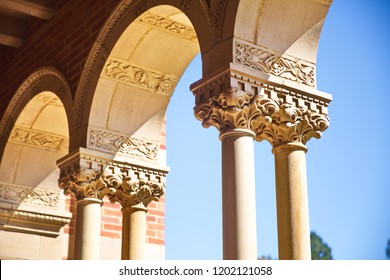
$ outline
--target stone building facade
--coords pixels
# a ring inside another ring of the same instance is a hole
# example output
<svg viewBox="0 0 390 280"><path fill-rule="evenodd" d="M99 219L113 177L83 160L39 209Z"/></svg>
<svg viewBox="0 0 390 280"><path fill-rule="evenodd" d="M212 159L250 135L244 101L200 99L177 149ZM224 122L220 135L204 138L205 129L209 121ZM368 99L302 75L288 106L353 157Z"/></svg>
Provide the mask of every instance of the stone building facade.
<svg viewBox="0 0 390 280"><path fill-rule="evenodd" d="M267 140L272 144L275 157L279 252L279 259L310 259L310 246L305 158L306 142L312 138L319 138L329 124L327 108L332 96L316 88L316 58L319 35L332 0L56 0L17 0L1 3L0 54L0 259L164 259L164 193L167 187L165 179L170 167L166 166L165 133L165 112L171 95L182 74L195 55L200 52L202 59L202 79L189 85L194 95L194 114L204 127L214 126L219 130L222 148L223 220L223 255L225 259L257 259L255 214L253 141Z"/></svg>

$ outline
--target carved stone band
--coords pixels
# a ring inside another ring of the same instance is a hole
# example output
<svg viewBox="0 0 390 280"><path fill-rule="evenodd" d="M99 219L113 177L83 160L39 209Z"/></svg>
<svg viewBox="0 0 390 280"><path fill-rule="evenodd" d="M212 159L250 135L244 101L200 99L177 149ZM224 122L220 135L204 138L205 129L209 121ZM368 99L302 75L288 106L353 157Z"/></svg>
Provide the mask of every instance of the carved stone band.
<svg viewBox="0 0 390 280"><path fill-rule="evenodd" d="M81 148L78 152L67 156L57 162L60 169L59 187L64 190L65 194L73 193L77 200L87 198L102 199L107 195L112 202L119 202L123 208L133 206L146 208L151 201L158 201L165 192L165 177L169 170L156 164L148 163L113 161L110 157L111 155L91 150Z"/></svg>
<svg viewBox="0 0 390 280"><path fill-rule="evenodd" d="M315 87L315 65L312 63L271 50L263 47L257 46L241 40L235 40L235 49L234 62L256 70L262 71L262 72L308 86Z"/></svg>
<svg viewBox="0 0 390 280"><path fill-rule="evenodd" d="M247 129L255 132L257 141L267 140L274 146L285 143L296 142L304 144L313 137L317 138L321 137L321 133L329 127L329 120L326 108L330 101L329 95L316 95L311 92L304 92L284 86L271 85L267 81L255 80L250 76L231 68L217 77L204 83L195 84L192 89L196 97L196 105L194 109L195 117L202 122L204 127L215 126L221 133L233 129Z"/></svg>

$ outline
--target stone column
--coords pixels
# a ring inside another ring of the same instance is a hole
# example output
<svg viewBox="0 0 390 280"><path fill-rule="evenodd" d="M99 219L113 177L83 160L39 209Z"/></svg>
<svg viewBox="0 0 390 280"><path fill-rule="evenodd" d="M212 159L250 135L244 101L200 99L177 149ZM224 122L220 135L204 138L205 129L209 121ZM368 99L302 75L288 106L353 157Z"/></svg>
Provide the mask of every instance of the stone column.
<svg viewBox="0 0 390 280"><path fill-rule="evenodd" d="M122 206L123 219L122 234L122 253L121 255L123 260L140 260L144 259L146 239L146 216L148 204L152 201L158 201L163 195L165 191L165 176L169 170L153 169L137 166L129 166L120 176L116 175L109 175L104 178L107 184L112 186L113 192L109 196L111 202L119 202Z"/></svg>
<svg viewBox="0 0 390 280"><path fill-rule="evenodd" d="M305 143L313 137L319 138L321 134L329 125L329 120L322 107L318 106L313 102L310 109L306 106L297 107L296 104L300 104L299 99L294 100L295 93L269 86L263 85L265 89L257 99L258 108L263 103L262 113L253 123L253 129L256 133L256 139L260 141L265 139L269 141L273 147L273 151L275 158L275 165L277 208L279 259L286 260L307 260L311 259L309 218L305 154L307 150Z"/></svg>
<svg viewBox="0 0 390 280"><path fill-rule="evenodd" d="M100 256L100 238L101 216L101 207L103 197L111 191L103 180L103 171L96 166L93 166L92 162L86 161L80 151L76 153L69 155L57 162L60 169L59 187L64 190L65 195L74 194L76 198L77 211L76 220L75 246L74 251L74 259L87 260L97 260Z"/></svg>
<svg viewBox="0 0 390 280"><path fill-rule="evenodd" d="M194 85L192 90L196 96L195 117L202 121L203 127L215 126L220 132L220 139L222 143L222 156L223 232L223 259L257 259L256 209L255 192L254 151L253 140L255 135L250 128L251 120L255 113L253 99L257 93L247 90L230 75L229 70L200 85Z"/></svg>
<svg viewBox="0 0 390 280"><path fill-rule="evenodd" d="M102 202L100 199L92 198L83 198L76 201L77 212L76 217L75 249L74 254L74 259L85 260L95 260L99 259L100 249L100 237L101 215L101 208Z"/></svg>
<svg viewBox="0 0 390 280"><path fill-rule="evenodd" d="M287 144L281 144L273 148L273 152L275 156L276 195L277 199L277 214L279 242L279 259L284 260L288 260L292 259L299 260L311 260L310 237L308 200L306 173L306 159L305 157L306 147L297 143L289 143Z"/></svg>
<svg viewBox="0 0 390 280"><path fill-rule="evenodd" d="M243 129L234 129L221 133L220 138L222 142L222 183L223 187L222 192L223 222L223 259L257 259L256 213L255 188L254 155L254 149L253 140L255 135L252 131Z"/></svg>

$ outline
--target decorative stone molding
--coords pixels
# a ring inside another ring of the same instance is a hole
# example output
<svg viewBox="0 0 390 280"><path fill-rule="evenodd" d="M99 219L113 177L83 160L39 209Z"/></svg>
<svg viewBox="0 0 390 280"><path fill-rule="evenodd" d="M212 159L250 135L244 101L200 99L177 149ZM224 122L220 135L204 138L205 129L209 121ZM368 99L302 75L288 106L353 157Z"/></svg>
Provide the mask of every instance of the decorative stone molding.
<svg viewBox="0 0 390 280"><path fill-rule="evenodd" d="M125 156L131 156L154 161L158 160L158 150L159 144L131 137L131 138L118 134L111 132L94 128L89 130L88 137L88 146L107 152L116 154L118 153Z"/></svg>
<svg viewBox="0 0 390 280"><path fill-rule="evenodd" d="M138 66L129 64L128 62L117 59L110 57L107 61L102 73L102 76L115 80L119 82L135 86L153 92L159 93L165 95L170 95L174 89L179 78L171 74L166 74L155 71Z"/></svg>
<svg viewBox="0 0 390 280"><path fill-rule="evenodd" d="M220 39L222 34L222 30L223 22L224 15L227 1L223 0L215 0L210 2L210 11L209 22L211 30L212 37L214 41L216 41Z"/></svg>
<svg viewBox="0 0 390 280"><path fill-rule="evenodd" d="M16 209L12 209L4 207L0 207L0 230L3 230L15 232L23 232L32 234L43 235L53 237L57 237L60 233L60 229L71 221L71 213L64 213L52 214L37 212L28 211Z"/></svg>
<svg viewBox="0 0 390 280"><path fill-rule="evenodd" d="M12 143L24 145L46 150L58 152L67 152L69 147L69 142L68 138L60 135L39 131L18 126L15 126L9 138L9 142Z"/></svg>
<svg viewBox="0 0 390 280"><path fill-rule="evenodd" d="M60 196L58 192L54 192L46 189L40 188L33 188L25 186L13 185L5 183L0 183L0 200L8 201L18 203L23 203L45 207L51 208L58 209Z"/></svg>
<svg viewBox="0 0 390 280"><path fill-rule="evenodd" d="M137 21L140 23L159 29L179 37L196 42L198 42L196 33L192 26L188 26L183 24L162 16L148 12L140 16Z"/></svg>
<svg viewBox="0 0 390 280"><path fill-rule="evenodd" d="M76 199L91 198L96 198L101 200L107 194L111 201L118 201L127 206L131 203L142 203L146 208L150 201L156 200L164 193L165 185L165 179L168 169L151 163L145 163L125 161L125 162L112 160L112 155L80 148L80 151L65 157L57 162L60 169L59 187L64 190L65 194L75 193Z"/></svg>
<svg viewBox="0 0 390 280"><path fill-rule="evenodd" d="M309 62L270 50L266 48L250 44L241 40L235 40L235 47L234 62L268 74L280 77L286 79L312 87L315 87L315 65Z"/></svg>
<svg viewBox="0 0 390 280"><path fill-rule="evenodd" d="M64 225L69 223L70 222L70 218L50 215L39 213L25 211L21 211L16 209L10 209L0 208L0 218L15 219L31 221L37 222L57 225L64 226Z"/></svg>
<svg viewBox="0 0 390 280"><path fill-rule="evenodd" d="M195 117L202 122L204 127L215 126L221 133L236 128L252 130L256 135L258 141L267 140L274 146L285 143L298 142L305 144L311 137L320 138L321 134L329 125L329 119L327 115L327 106L331 100L329 95L311 92L306 92L280 85L272 85L267 80L245 74L231 65L231 68L207 81L200 81L193 86L192 90L196 97L196 105L194 109Z"/></svg>

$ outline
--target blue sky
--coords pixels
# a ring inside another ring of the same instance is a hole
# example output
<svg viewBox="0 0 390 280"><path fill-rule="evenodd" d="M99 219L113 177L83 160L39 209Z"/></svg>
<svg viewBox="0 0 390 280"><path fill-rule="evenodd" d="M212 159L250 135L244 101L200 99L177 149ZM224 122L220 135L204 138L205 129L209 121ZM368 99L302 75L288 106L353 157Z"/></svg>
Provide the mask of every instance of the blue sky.
<svg viewBox="0 0 390 280"><path fill-rule="evenodd" d="M359 0L335 0L330 10L322 32L318 54L317 67L318 89L333 94L333 100L329 107L330 126L321 139L313 139L308 142L307 165L310 218L310 227L331 247L334 259L385 259L385 247L390 235L390 131L389 116L390 96L388 68L390 64L390 4L384 0L367 1ZM220 142L216 128L204 129L193 115L194 98L189 90L189 85L201 78L201 61L198 55L188 68L178 84L167 111L167 141L168 161L171 171L167 180L166 207L166 259L222 259L221 164ZM258 242L258 255L277 257L277 239L274 164L270 143L255 141L256 187Z"/></svg>

